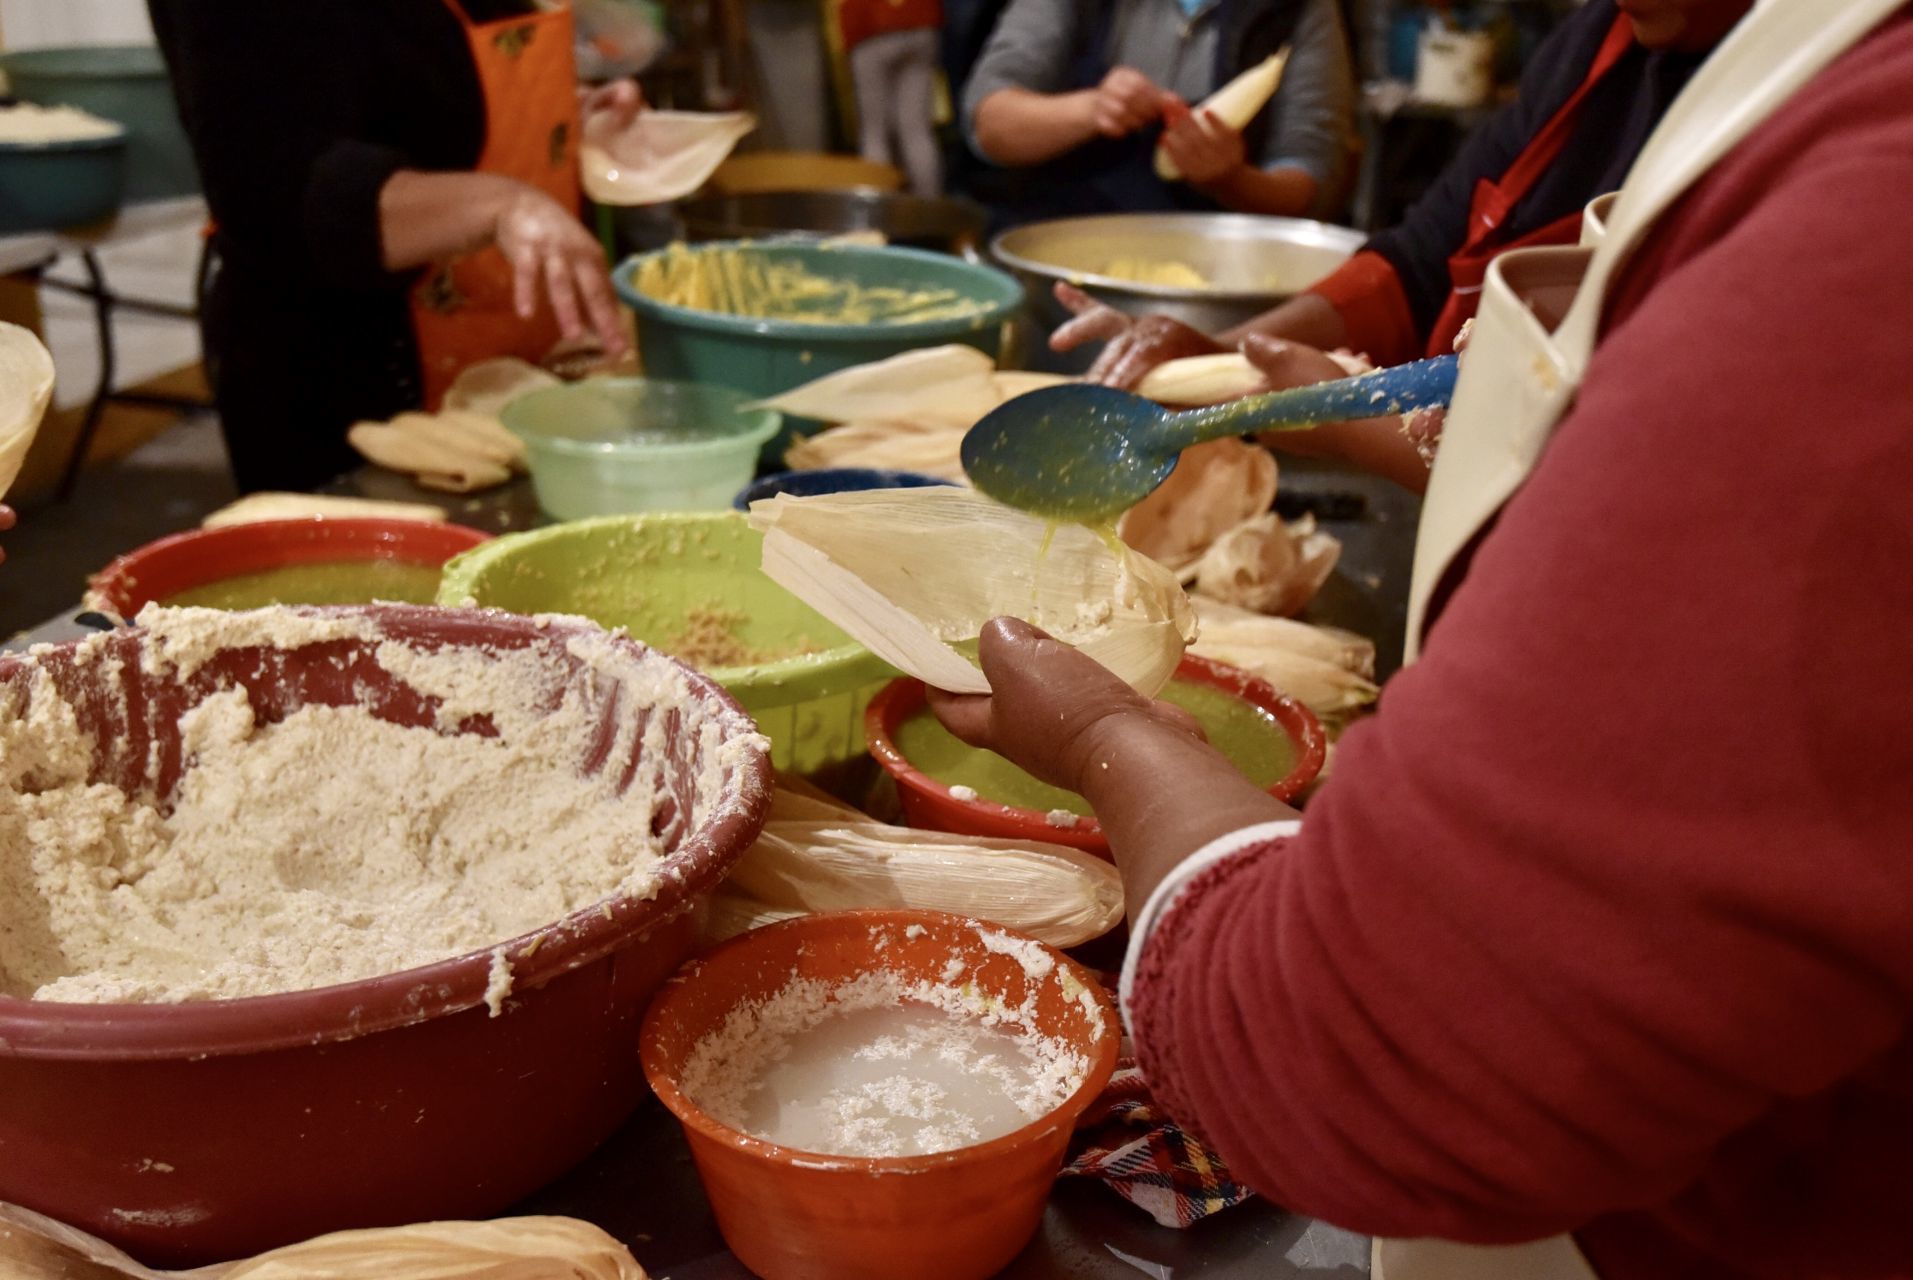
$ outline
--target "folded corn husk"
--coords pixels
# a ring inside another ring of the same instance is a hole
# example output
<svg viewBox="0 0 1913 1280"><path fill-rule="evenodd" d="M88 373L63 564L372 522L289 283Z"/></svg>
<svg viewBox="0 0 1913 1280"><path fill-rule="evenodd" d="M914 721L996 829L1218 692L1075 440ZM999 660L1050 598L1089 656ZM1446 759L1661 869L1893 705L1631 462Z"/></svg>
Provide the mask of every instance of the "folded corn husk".
<svg viewBox="0 0 1913 1280"><path fill-rule="evenodd" d="M907 352L890 358L837 371L750 406L827 422L884 421L967 427L1000 402L992 380L995 365L987 354L967 346L954 344Z"/></svg>
<svg viewBox="0 0 1913 1280"><path fill-rule="evenodd" d="M989 693L982 671L951 645L975 640L988 620L1003 615L1021 617L1080 649L1138 689L1152 695L1168 680L1195 630L1195 615L1174 575L1126 546L1077 525L1052 525L963 488L861 491L802 499L783 495L751 505L750 523L764 532L763 567L765 573L897 668L935 687L961 693Z"/></svg>
<svg viewBox="0 0 1913 1280"><path fill-rule="evenodd" d="M449 513L443 508L427 504L383 501L325 495L271 492L262 492L248 495L210 514L201 521L201 528L215 528L267 521L301 519L316 517L397 519L424 522L444 522Z"/></svg>
<svg viewBox="0 0 1913 1280"><path fill-rule="evenodd" d="M912 471L967 484L960 457L961 441L969 428L875 421L847 423L793 442L785 452L785 465L794 470L851 467Z"/></svg>
<svg viewBox="0 0 1913 1280"><path fill-rule="evenodd" d="M1291 616L1306 607L1332 572L1342 549L1338 539L1317 530L1312 516L1286 526L1275 513L1242 523L1221 536L1203 555L1196 568L1196 589L1203 595L1261 613Z"/></svg>
<svg viewBox="0 0 1913 1280"><path fill-rule="evenodd" d="M0 498L4 496L19 472L49 404L54 387L55 373L52 357L36 335L23 327L0 321Z"/></svg>
<svg viewBox="0 0 1913 1280"><path fill-rule="evenodd" d="M602 205L653 205L679 199L700 189L739 142L756 127L756 117L746 112L716 113L673 111L648 108L639 111L625 128L615 129L608 113L596 113L585 122L579 157L583 190L595 202Z"/></svg>
<svg viewBox="0 0 1913 1280"><path fill-rule="evenodd" d="M1186 448L1170 477L1143 501L1122 516L1116 530L1126 544L1188 580L1207 549L1231 529L1269 510L1277 490L1277 464L1269 451L1232 437Z"/></svg>
<svg viewBox="0 0 1913 1280"><path fill-rule="evenodd" d="M1135 388L1137 394L1162 404L1173 406L1201 406L1225 402L1268 388L1265 376L1240 351L1189 357L1165 362L1152 369Z"/></svg>
<svg viewBox="0 0 1913 1280"><path fill-rule="evenodd" d="M1269 58L1239 74L1193 109L1197 113L1213 113L1227 126L1238 131L1245 129L1274 95L1280 83L1289 53L1289 46L1284 46ZM1183 175L1165 148L1159 144L1154 155L1154 167L1158 176L1165 182L1179 181Z"/></svg>
<svg viewBox="0 0 1913 1280"><path fill-rule="evenodd" d="M433 415L416 412L398 414L388 425L398 431L420 437L456 455L473 457L510 470L524 468L525 450L523 444L499 423L468 411L452 410Z"/></svg>
<svg viewBox="0 0 1913 1280"><path fill-rule="evenodd" d="M0 1203L0 1273L8 1280L103 1280L115 1276L133 1280L380 1280L645 1280L645 1273L622 1244L592 1224L562 1217L523 1217L480 1222L441 1222L330 1234L246 1260L169 1273L146 1268L100 1239L18 1206Z"/></svg>
<svg viewBox="0 0 1913 1280"><path fill-rule="evenodd" d="M497 357L474 363L461 370L443 397L443 408L469 411L496 419L511 401L531 391L562 385L562 380L552 373L517 357Z"/></svg>
<svg viewBox="0 0 1913 1280"><path fill-rule="evenodd" d="M400 425L364 422L353 425L347 433L349 443L368 460L386 469L410 474L421 487L456 493L471 492L503 484L510 478L511 469L483 454Z"/></svg>
<svg viewBox="0 0 1913 1280"><path fill-rule="evenodd" d="M779 789L762 836L744 855L719 894L709 932L718 939L788 916L840 910L893 907L941 910L986 920L1021 931L1057 947L1073 946L1105 934L1121 920L1124 911L1121 880L1111 863L1081 851L1045 843L962 836L903 828L877 822L857 811Z"/></svg>
<svg viewBox="0 0 1913 1280"><path fill-rule="evenodd" d="M1197 596L1192 600L1201 621L1201 633L1191 653L1249 671L1308 706L1325 724L1336 725L1376 700L1380 688L1373 682L1375 651L1372 641L1348 631L1262 615Z"/></svg>

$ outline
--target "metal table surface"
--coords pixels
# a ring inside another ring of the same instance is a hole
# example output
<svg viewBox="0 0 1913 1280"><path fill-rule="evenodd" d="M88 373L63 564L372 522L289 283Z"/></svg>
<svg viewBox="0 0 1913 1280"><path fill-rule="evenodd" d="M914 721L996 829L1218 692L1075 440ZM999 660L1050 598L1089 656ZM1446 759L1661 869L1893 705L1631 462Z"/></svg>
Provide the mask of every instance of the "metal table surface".
<svg viewBox="0 0 1913 1280"><path fill-rule="evenodd" d="M1368 1239L1254 1199L1184 1231L1161 1227L1098 1183L1072 1178L1058 1183L1039 1234L1002 1275L1010 1280L1132 1280L1138 1274L1158 1280L1359 1280L1369 1274ZM647 1098L623 1127L581 1165L518 1206L519 1211L573 1215L596 1223L627 1243L651 1275L661 1280L749 1280L750 1274L723 1248L676 1123L654 1098ZM1399 664L1418 500L1385 482L1302 461L1283 461L1282 504L1286 510L1311 509L1345 547L1338 569L1308 613L1312 620L1342 626L1377 639L1379 670L1389 672ZM543 520L525 481L464 500L421 491L398 475L367 468L328 486L334 492L386 499L433 502L448 509L454 520L494 533L533 527ZM84 633L68 615L15 637L4 648L64 640ZM126 548L101 548L101 563Z"/></svg>

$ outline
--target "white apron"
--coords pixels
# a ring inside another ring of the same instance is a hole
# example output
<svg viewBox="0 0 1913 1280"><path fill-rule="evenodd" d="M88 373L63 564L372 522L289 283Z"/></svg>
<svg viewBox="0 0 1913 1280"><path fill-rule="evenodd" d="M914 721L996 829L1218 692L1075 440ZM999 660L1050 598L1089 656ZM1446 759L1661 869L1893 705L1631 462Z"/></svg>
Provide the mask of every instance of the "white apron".
<svg viewBox="0 0 1913 1280"><path fill-rule="evenodd" d="M1524 482L1573 399L1593 352L1605 299L1619 269L1659 217L1707 171L1817 74L1903 6L1908 0L1762 0L1697 73L1645 146L1618 197L1604 197L1589 209L1581 247L1515 250L1490 266L1479 311L1426 495L1415 554L1406 642L1409 661L1419 655L1432 595L1452 562ZM1594 1280L1594 1273L1568 1237L1559 1237L1518 1247L1475 1247L1435 1241L1375 1240L1371 1257L1374 1280Z"/></svg>

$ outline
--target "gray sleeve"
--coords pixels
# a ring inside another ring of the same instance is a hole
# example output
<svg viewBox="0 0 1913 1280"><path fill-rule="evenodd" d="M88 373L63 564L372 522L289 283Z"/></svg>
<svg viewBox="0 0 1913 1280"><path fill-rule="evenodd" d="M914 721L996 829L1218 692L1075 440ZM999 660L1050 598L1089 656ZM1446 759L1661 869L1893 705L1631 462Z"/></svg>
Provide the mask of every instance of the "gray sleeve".
<svg viewBox="0 0 1913 1280"><path fill-rule="evenodd" d="M1355 84L1347 41L1335 0L1310 0L1295 33L1281 84L1272 106L1276 113L1259 161L1264 169L1291 167L1308 171L1318 182L1317 213L1324 212L1340 203L1354 130Z"/></svg>
<svg viewBox="0 0 1913 1280"><path fill-rule="evenodd" d="M1000 16L962 91L962 117L965 136L975 151L974 119L978 105L993 93L1006 88L1020 88L1040 93L1060 93L1076 87L1068 82L1069 62L1076 39L1074 28L1081 8L1072 0L1011 0Z"/></svg>

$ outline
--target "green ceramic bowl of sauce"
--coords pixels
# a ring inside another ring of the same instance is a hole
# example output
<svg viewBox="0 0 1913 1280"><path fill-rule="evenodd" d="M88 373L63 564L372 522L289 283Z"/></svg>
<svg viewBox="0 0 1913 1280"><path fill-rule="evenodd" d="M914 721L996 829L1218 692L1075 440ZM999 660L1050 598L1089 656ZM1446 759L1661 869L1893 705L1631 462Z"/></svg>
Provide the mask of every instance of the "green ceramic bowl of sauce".
<svg viewBox="0 0 1913 1280"><path fill-rule="evenodd" d="M1083 798L1040 781L994 753L969 747L950 735L930 712L921 681L895 680L872 701L865 719L871 753L895 779L906 822L923 829L1059 843L1108 856L1108 844ZM1326 756L1326 735L1307 707L1246 672L1188 654L1159 697L1183 707L1201 723L1208 738L1244 775L1279 799L1293 799L1319 774Z"/></svg>
<svg viewBox="0 0 1913 1280"><path fill-rule="evenodd" d="M180 533L152 542L115 560L90 580L87 606L130 619L147 603L249 610L275 604L319 605L382 602L428 604L436 597L442 565L453 556L489 539L481 531L446 523L381 519L316 518L263 522Z"/></svg>

